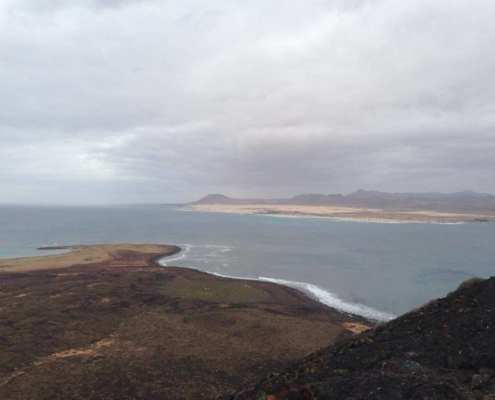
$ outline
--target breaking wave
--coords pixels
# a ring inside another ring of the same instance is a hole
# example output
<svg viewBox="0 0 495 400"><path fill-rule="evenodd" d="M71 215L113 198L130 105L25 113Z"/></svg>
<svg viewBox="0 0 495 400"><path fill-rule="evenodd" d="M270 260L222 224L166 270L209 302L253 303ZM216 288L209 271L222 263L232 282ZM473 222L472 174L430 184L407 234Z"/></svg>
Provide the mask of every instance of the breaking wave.
<svg viewBox="0 0 495 400"><path fill-rule="evenodd" d="M234 248L228 246L212 245L201 245L181 244L183 251L177 255L170 258L165 257L157 262L163 266L177 266L197 270L221 277L248 280L257 280L270 282L294 288L314 298L324 304L345 313L360 316L373 321L387 321L396 317L394 315L357 303L349 303L344 301L334 294L316 285L302 282L298 282L281 279L262 277L245 277L222 274L222 267L227 267L234 256L228 253Z"/></svg>
<svg viewBox="0 0 495 400"><path fill-rule="evenodd" d="M313 295L315 297L322 303L345 313L361 316L374 321L388 321L395 318L396 316L389 313L383 312L367 306L357 303L349 303L344 301L332 293L316 285L302 282L297 282L279 279L260 277L259 280L271 282L294 288Z"/></svg>

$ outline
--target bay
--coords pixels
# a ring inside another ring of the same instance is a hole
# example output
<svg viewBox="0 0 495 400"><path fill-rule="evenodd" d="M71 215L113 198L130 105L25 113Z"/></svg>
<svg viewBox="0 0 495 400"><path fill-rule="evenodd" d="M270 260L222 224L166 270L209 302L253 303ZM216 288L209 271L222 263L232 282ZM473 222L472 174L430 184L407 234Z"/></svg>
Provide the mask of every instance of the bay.
<svg viewBox="0 0 495 400"><path fill-rule="evenodd" d="M184 251L170 259L163 259L163 264L194 268L225 276L270 280L298 288L326 303L346 311L363 315L373 319L387 319L421 305L432 298L442 297L472 276L489 277L495 273L495 223L447 224L372 223L309 218L288 218L220 213L186 212L175 206L153 205L127 205L123 206L74 207L0 206L0 258L46 254L35 249L42 246L111 243L157 243L178 244Z"/></svg>

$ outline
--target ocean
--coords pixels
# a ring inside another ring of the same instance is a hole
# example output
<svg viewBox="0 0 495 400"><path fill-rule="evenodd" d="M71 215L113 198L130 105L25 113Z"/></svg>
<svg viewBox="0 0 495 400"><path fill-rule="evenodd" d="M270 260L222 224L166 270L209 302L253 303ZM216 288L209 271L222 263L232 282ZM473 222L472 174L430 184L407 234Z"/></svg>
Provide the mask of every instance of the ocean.
<svg viewBox="0 0 495 400"><path fill-rule="evenodd" d="M295 287L324 303L344 311L376 320L387 320L421 305L431 299L445 296L463 281L473 276L488 277L495 274L495 223L439 224L382 223L343 221L313 218L283 218L279 217L184 211L175 206L165 205L127 205L121 206L78 207L0 206L0 258L48 254L35 249L42 246L111 243L158 243L175 244L184 248L181 253L161 261L163 265L193 268L224 276L266 280Z"/></svg>

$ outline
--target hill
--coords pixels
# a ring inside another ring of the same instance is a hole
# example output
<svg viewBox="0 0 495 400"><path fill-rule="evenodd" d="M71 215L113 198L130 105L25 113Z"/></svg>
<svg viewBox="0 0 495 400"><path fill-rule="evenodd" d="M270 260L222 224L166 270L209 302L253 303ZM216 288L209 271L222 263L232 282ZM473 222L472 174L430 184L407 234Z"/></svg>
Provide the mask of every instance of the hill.
<svg viewBox="0 0 495 400"><path fill-rule="evenodd" d="M223 400L252 400L262 398L265 389L275 386L277 382L284 381L293 386L309 386L318 400L397 399L495 399L495 393L495 282L495 277L482 282L468 282L445 298L434 301L397 319L315 353L282 369L274 371L264 379L247 385L232 394L225 396Z"/></svg>
<svg viewBox="0 0 495 400"><path fill-rule="evenodd" d="M187 210L194 211L287 216L294 217L312 217L377 222L451 223L478 222L495 222L495 196L487 193L477 193L470 191L466 191L448 194L435 192L421 193L390 193L375 191L359 190L346 196L338 194L301 194L288 199L233 199L221 194L209 195L197 201L181 206Z"/></svg>
<svg viewBox="0 0 495 400"><path fill-rule="evenodd" d="M450 210L462 211L469 210L495 211L495 196L487 193L478 193L467 190L461 192L449 193L430 192L426 193L392 193L360 190L347 195L335 194L302 194L286 199L235 199L219 194L210 194L199 200L188 204L189 205L222 204L227 205L247 204L298 205L354 207L372 207L391 208L405 210L411 209Z"/></svg>

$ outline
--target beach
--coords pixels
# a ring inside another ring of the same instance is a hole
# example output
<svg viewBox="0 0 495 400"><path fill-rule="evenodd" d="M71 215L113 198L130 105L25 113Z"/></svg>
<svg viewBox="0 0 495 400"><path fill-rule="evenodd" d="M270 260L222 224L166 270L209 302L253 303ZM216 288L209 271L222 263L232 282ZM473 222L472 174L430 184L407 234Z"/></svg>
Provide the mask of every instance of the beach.
<svg viewBox="0 0 495 400"><path fill-rule="evenodd" d="M130 396L148 398L213 398L236 388L245 381L267 373L282 365L369 327L369 323L364 319L341 313L311 299L294 289L268 282L224 278L186 268L162 267L156 261L181 250L176 246L159 245L116 244L68 247L61 254L0 260L0 315L5 322L0 329L3 340L0 346L0 398L15 399L20 392L27 398L47 398L54 396L89 398Z"/></svg>
<svg viewBox="0 0 495 400"><path fill-rule="evenodd" d="M191 204L183 207L184 210L192 211L211 212L220 212L257 215L289 217L320 218L324 218L336 220L341 220L365 222L400 223L453 223L476 222L491 222L495 221L495 213L486 211L481 212L452 212L428 210L402 210L371 208L326 206L259 204Z"/></svg>

